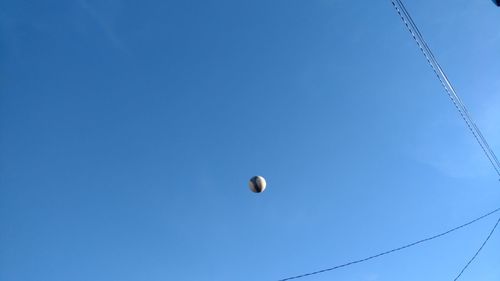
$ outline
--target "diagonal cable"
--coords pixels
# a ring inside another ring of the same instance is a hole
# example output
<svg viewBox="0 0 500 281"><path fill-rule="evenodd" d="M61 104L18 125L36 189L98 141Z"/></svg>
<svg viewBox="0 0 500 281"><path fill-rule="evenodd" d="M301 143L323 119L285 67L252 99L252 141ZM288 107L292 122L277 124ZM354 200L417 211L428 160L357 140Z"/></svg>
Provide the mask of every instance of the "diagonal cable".
<svg viewBox="0 0 500 281"><path fill-rule="evenodd" d="M484 136L473 120L466 106L456 92L448 77L430 49L406 8L401 0L391 0L392 4L415 41L433 70L451 100L457 109L468 128L480 146L489 161L493 167L498 176L500 176L500 162Z"/></svg>
<svg viewBox="0 0 500 281"><path fill-rule="evenodd" d="M476 252L472 258L470 259L457 276L454 280L455 281L457 281L468 267L471 264L481 251L489 240L500 222L500 218L499 218L487 237L480 247Z"/></svg>
<svg viewBox="0 0 500 281"><path fill-rule="evenodd" d="M361 259L349 262L332 267L312 272L294 276L278 280L279 281L285 281L290 280L297 279L330 271L331 271L345 267L364 262L405 249L441 237L456 231L460 229L470 225L491 215L499 211L500 211L500 207L494 210L477 218L466 223L436 235L423 239L417 241L400 247L396 248L374 255Z"/></svg>

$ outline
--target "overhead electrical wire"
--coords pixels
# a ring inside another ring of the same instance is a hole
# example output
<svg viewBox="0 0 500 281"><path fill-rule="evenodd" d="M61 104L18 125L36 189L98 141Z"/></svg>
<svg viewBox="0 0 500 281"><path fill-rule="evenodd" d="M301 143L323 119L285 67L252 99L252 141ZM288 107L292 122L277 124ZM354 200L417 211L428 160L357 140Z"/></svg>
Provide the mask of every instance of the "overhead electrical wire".
<svg viewBox="0 0 500 281"><path fill-rule="evenodd" d="M489 161L493 167L498 176L500 176L500 162L494 152L491 148L480 130L473 120L466 106L456 92L449 79L424 39L420 31L414 22L406 8L401 0L391 0L392 4L433 70L451 100L474 137L480 146ZM470 225L491 215L499 211L500 208L497 209L466 223L439 234L390 250L361 259L349 262L332 267L316 271L285 278L277 281L284 281L296 279L331 271L356 264L364 262L408 248L441 237ZM457 281L482 250L493 234L500 222L499 218L487 237L471 259L466 264L454 280Z"/></svg>
<svg viewBox="0 0 500 281"><path fill-rule="evenodd" d="M418 27L414 22L411 16L401 0L390 0L403 22L414 39L441 83L450 98L462 117L469 129L492 165L496 173L500 176L500 163L494 152L489 145L482 133L473 120L467 108L455 90L449 79L424 39ZM487 237L480 247L463 268L454 280L455 281L459 279L463 273L474 260L484 247L491 237L500 222L500 218L499 218Z"/></svg>
<svg viewBox="0 0 500 281"><path fill-rule="evenodd" d="M403 22L412 36L428 62L441 83L447 94L455 106L471 132L478 143L497 174L500 178L500 162L484 136L473 120L466 106L458 95L443 69L435 57L409 13L401 0L391 0L392 4L401 18Z"/></svg>
<svg viewBox="0 0 500 281"><path fill-rule="evenodd" d="M492 215L493 214L499 212L500 208L498 208L477 218L459 226L453 228L449 230L433 236L419 240L415 242L399 247L374 255L364 258L352 261L342 264L328 268L320 270L298 275L277 280L280 281L284 281L302 278L309 276L331 271L345 267L364 262L390 254L426 242L436 239L456 231L472 224ZM481 248L463 270L464 271L470 263L477 255L489 238L493 232L493 230Z"/></svg>
<svg viewBox="0 0 500 281"><path fill-rule="evenodd" d="M466 106L456 92L449 79L427 44L418 28L401 0L391 0L392 4L428 62L451 100L487 158L493 167L498 176L500 176L500 162L484 136L473 120ZM361 259L356 260L328 268L294 276L278 280L279 281L284 281L302 278L334 270L375 259L413 246L436 239L461 229L500 211L500 207L473 220L444 232L403 246ZM473 256L462 269L454 280L457 281L482 250L493 234L500 222L499 218L487 237Z"/></svg>
<svg viewBox="0 0 500 281"><path fill-rule="evenodd" d="M499 218L494 226L491 230L489 234L484 241L480 247L473 256L466 264L454 280L455 281L456 281L460 278L463 273L474 260L478 255L484 247L491 237L500 222L500 218Z"/></svg>

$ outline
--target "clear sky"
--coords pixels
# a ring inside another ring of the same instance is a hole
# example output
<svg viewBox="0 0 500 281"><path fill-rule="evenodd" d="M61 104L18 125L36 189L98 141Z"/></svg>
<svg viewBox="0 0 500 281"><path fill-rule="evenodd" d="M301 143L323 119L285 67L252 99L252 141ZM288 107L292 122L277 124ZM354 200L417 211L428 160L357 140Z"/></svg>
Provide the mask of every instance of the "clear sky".
<svg viewBox="0 0 500 281"><path fill-rule="evenodd" d="M0 1L0 280L5 281L189 281L275 280L361 258L432 235L465 222L500 205L500 182L392 7L390 1L304 0L127 1L123 0L25 1ZM500 155L500 10L488 0L407 1L410 12L494 150ZM386 257L302 280L385 281L452 280L480 245L497 218L492 217L450 236ZM496 234L461 280L500 281L500 232ZM249 192L246 181L257 174L267 177L268 189L260 195Z"/></svg>

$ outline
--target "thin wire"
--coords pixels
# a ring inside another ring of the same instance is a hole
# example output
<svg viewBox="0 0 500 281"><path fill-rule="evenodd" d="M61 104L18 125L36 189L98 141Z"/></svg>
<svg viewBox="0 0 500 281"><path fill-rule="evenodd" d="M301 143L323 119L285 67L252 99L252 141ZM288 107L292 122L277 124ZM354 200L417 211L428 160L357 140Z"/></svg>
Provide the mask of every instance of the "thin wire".
<svg viewBox="0 0 500 281"><path fill-rule="evenodd" d="M334 270L352 265L364 262L386 255L420 244L429 241L446 235L453 232L470 225L491 215L499 211L500 211L500 207L494 210L473 220L444 232L412 243L390 250L365 258L349 262L343 264L328 268L308 273L294 276L278 280L279 281L284 281L301 278L322 273Z"/></svg>
<svg viewBox="0 0 500 281"><path fill-rule="evenodd" d="M482 244L480 248L478 249L474 255L467 263L463 268L458 275L454 280L455 281L459 279L463 273L474 260L478 255L484 247L491 237L500 222L500 218L499 218L494 226L491 230L489 234L485 240Z"/></svg>
<svg viewBox="0 0 500 281"><path fill-rule="evenodd" d="M480 130L473 120L466 106L456 92L448 77L430 49L417 26L401 0L391 0L392 4L415 41L436 75L451 100L465 122L468 128L480 146L489 161L493 167L498 176L500 176L500 162L493 151Z"/></svg>
<svg viewBox="0 0 500 281"><path fill-rule="evenodd" d="M405 25L407 19L413 29L412 29L406 25L415 40L420 47L421 42L425 50L420 48L429 63L454 104L474 136L495 169L496 172L499 173L500 163L498 159L472 118L461 98L459 97L449 79L424 39L418 27L414 22L411 16L404 5L401 0L397 0L398 4L405 16L405 18L401 17ZM419 42L413 33L414 30L420 41L420 43ZM398 7L395 7L399 15ZM430 62L428 57L428 56L430 57Z"/></svg>
<svg viewBox="0 0 500 281"><path fill-rule="evenodd" d="M401 0L397 0L398 6L391 0L393 5L421 50L432 68L440 81L442 85L457 109L466 123L469 129L474 136L498 174L499 174L500 163L484 137L470 115L465 105L461 99L457 94L453 86L444 71L428 46L422 35ZM399 12L400 7L403 15Z"/></svg>

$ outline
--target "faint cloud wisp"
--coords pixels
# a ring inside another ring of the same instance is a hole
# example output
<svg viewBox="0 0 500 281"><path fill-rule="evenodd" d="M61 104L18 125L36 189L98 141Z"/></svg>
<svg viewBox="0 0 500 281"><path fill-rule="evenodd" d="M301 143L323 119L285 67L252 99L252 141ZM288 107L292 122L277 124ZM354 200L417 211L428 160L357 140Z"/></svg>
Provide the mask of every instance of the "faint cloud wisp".
<svg viewBox="0 0 500 281"><path fill-rule="evenodd" d="M119 49L119 50L128 55L130 55L129 51L123 43L118 37L108 22L89 4L87 0L77 0L77 2L80 6L102 29L107 37L115 48Z"/></svg>

